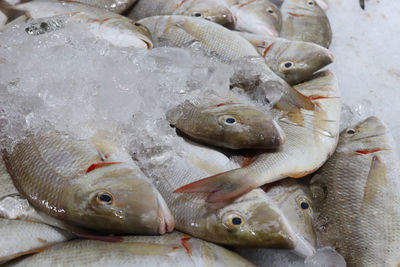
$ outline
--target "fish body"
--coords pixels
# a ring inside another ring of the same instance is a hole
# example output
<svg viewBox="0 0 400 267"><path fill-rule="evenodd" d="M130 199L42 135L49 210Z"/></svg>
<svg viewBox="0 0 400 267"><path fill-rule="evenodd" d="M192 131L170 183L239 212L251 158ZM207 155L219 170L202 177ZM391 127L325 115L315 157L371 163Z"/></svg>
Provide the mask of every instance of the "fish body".
<svg viewBox="0 0 400 267"><path fill-rule="evenodd" d="M303 0L286 0L281 7L282 17L282 28L280 33L280 37L288 39L315 43L328 48L332 39L332 33L329 21L325 13L315 0L311 0L307 1Z"/></svg>
<svg viewBox="0 0 400 267"><path fill-rule="evenodd" d="M314 79L296 86L296 89L313 100L317 107L315 111L311 111L300 109L296 112L285 112L275 109L279 117L278 123L286 134L286 143L276 151L259 154L249 166L209 177L177 189L175 192L210 192L207 202L217 202L226 200L240 195L256 187L288 177L295 178L300 178L316 171L333 153L338 141L341 106L341 100L337 82L335 75L330 70L314 74Z"/></svg>
<svg viewBox="0 0 400 267"><path fill-rule="evenodd" d="M178 232L175 232L162 237L146 236L125 236L123 241L118 243L113 243L90 240L75 240L63 243L53 247L39 254L14 262L12 266L28 266L32 265L49 266L97 266L105 264L111 266L171 266L175 265L188 266L255 266L235 253L221 247Z"/></svg>
<svg viewBox="0 0 400 267"><path fill-rule="evenodd" d="M126 233L147 234L164 233L173 229L173 219L162 197L155 188L135 164L124 150L103 140L91 141L77 139L64 133L46 129L35 134L30 134L9 151L3 151L3 159L18 191L24 197L37 209L70 225L103 233L121 234Z"/></svg>
<svg viewBox="0 0 400 267"><path fill-rule="evenodd" d="M216 0L148 0L146 1L139 1L134 7L129 15L130 18L138 20L148 17L162 15L179 15L190 16L207 19L208 20L222 25L231 24L235 21L232 14L228 6L224 1Z"/></svg>
<svg viewBox="0 0 400 267"><path fill-rule="evenodd" d="M295 90L282 79L272 72L254 46L241 36L219 25L203 19L183 16L155 16L138 21L147 27L151 32L156 46L187 47L195 46L206 54L217 58L223 62L233 64L235 61L247 59L251 59L252 71L256 68L261 84L255 92L253 92L254 97L261 101L276 104L278 101L280 106L287 108L303 107L309 109L313 109L314 107L310 100ZM238 73L237 82L247 82L241 80L242 73Z"/></svg>
<svg viewBox="0 0 400 267"><path fill-rule="evenodd" d="M61 15L64 15L68 16L67 22L70 21L87 24L94 35L109 42L114 45L122 47L135 47L148 49L152 48L151 36L147 29L142 25L132 20L120 15L104 9L85 5L85 4L56 1L46 1L33 1L13 6L14 9L26 12L28 17L35 19L44 18Z"/></svg>
<svg viewBox="0 0 400 267"><path fill-rule="evenodd" d="M253 107L242 104L226 103L205 107L197 106L188 101L172 109L167 112L167 118L170 124L196 140L208 144L233 149L241 149L245 148L254 149L267 149L279 147L285 142L285 135L278 124L269 116Z"/></svg>
<svg viewBox="0 0 400 267"><path fill-rule="evenodd" d="M233 15L236 19L234 25L234 29L240 31L249 32L262 35L277 37L279 34L281 27L282 19L280 11L278 7L269 0L240 0L234 5L230 7Z"/></svg>
<svg viewBox="0 0 400 267"><path fill-rule="evenodd" d="M6 23L8 19L6 15L2 12L0 10L0 27L6 24Z"/></svg>
<svg viewBox="0 0 400 267"><path fill-rule="evenodd" d="M2 238L2 242L0 242L0 263L25 255L37 253L54 245L68 240L73 238L73 235L65 231L57 229L47 225L39 223L16 220L0 219L0 234Z"/></svg>
<svg viewBox="0 0 400 267"><path fill-rule="evenodd" d="M399 246L400 242L400 198L399 194L400 188L400 169L399 160L393 138L386 126L376 117L369 118L355 125L344 130L341 134L336 152L316 174L311 181L311 187L316 205L316 210L319 215L316 219L315 226L320 241L323 246L332 246L344 257L348 266L398 266L400 262Z"/></svg>
<svg viewBox="0 0 400 267"><path fill-rule="evenodd" d="M118 13L122 13L131 7L136 1L137 0L65 0L65 2L77 2L88 5L106 9L113 12Z"/></svg>
<svg viewBox="0 0 400 267"><path fill-rule="evenodd" d="M267 64L273 72L282 78L291 85L295 85L312 77L312 74L333 62L334 56L329 50L313 43L298 41L294 41L285 39L245 33L240 33L240 35L247 39L256 47L259 52L265 59Z"/></svg>

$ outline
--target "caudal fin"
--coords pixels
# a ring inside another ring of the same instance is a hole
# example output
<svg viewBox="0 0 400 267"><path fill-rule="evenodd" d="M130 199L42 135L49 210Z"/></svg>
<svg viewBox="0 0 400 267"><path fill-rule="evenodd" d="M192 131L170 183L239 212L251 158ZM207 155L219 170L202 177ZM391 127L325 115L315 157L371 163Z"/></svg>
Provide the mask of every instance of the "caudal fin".
<svg viewBox="0 0 400 267"><path fill-rule="evenodd" d="M175 190L174 193L184 193L203 192L210 193L206 201L212 203L224 201L240 196L252 190L257 186L252 183L247 178L241 168L234 170L222 173L209 177L203 179L186 185Z"/></svg>

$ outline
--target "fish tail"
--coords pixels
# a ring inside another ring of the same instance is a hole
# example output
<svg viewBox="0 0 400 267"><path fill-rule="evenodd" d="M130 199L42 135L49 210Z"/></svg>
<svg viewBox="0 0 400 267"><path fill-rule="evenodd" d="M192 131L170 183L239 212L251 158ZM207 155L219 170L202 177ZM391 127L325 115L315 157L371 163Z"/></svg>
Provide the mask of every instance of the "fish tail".
<svg viewBox="0 0 400 267"><path fill-rule="evenodd" d="M186 185L179 188L174 191L174 193L186 193L201 192L210 193L206 201L212 203L224 201L240 196L252 190L257 186L249 182L246 176L243 175L242 169L236 169L205 178Z"/></svg>
<svg viewBox="0 0 400 267"><path fill-rule="evenodd" d="M26 1L20 1L14 5L12 5L4 1L2 1L0 0L0 11L4 13L8 18L8 22L12 21L17 18L21 16L25 15L29 17L26 11L22 10L21 9L17 7L17 5L31 1L24 0Z"/></svg>

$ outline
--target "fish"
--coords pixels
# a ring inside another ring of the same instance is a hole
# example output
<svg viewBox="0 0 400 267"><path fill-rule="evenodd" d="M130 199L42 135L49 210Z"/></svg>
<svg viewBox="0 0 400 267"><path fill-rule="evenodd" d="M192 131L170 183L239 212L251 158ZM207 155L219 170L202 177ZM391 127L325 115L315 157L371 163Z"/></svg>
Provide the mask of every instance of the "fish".
<svg viewBox="0 0 400 267"><path fill-rule="evenodd" d="M48 225L34 222L4 219L0 218L0 232L3 242L0 242L0 264L21 256L37 253L43 251L56 244L72 239L75 236L65 231L57 229Z"/></svg>
<svg viewBox="0 0 400 267"><path fill-rule="evenodd" d="M303 257L312 256L316 252L317 242L316 234L313 227L313 221L315 217L313 199L307 182L290 179L285 179L262 187L267 197L281 209L285 217L290 223L293 230L296 234L298 238L298 244L294 254L293 250L281 250L261 248L253 249L255 248L237 248L234 250L253 262L258 266L280 266L273 261L277 261L283 257L289 257L294 261L305 262ZM284 263L279 264L284 266Z"/></svg>
<svg viewBox="0 0 400 267"><path fill-rule="evenodd" d="M321 245L334 247L338 253L343 256L348 266L398 266L400 262L399 248L400 242L400 233L396 230L400 228L400 170L399 159L393 137L385 124L378 117L370 117L358 123L343 130L340 135L338 147L333 155L315 175L311 180L310 185L316 207L316 212L320 215L316 218L315 227Z"/></svg>
<svg viewBox="0 0 400 267"><path fill-rule="evenodd" d="M8 19L8 18L4 13L0 11L0 27L6 24L6 23Z"/></svg>
<svg viewBox="0 0 400 267"><path fill-rule="evenodd" d="M282 79L274 73L270 69L253 45L236 33L232 32L220 25L198 18L173 15L175 16L156 16L143 19L139 21L149 29L152 34L155 46L186 47L194 46L202 51L207 55L211 55L217 58L222 62L230 64L234 64L239 60L250 59L252 65L251 72L257 71L260 84L252 94L255 98L262 102L288 109L296 109L300 107L311 110L313 110L314 106L310 99L306 97L293 88ZM246 82L241 77L245 73L241 69L231 83L237 83Z"/></svg>
<svg viewBox="0 0 400 267"><path fill-rule="evenodd" d="M278 147L284 144L286 137L279 125L269 116L253 107L247 105L235 103L222 103L211 106L197 106L186 100L185 102L170 110L166 114L167 118L171 125L198 141L220 147L232 149L270 149Z"/></svg>
<svg viewBox="0 0 400 267"><path fill-rule="evenodd" d="M106 9L112 12L118 13L120 14L124 12L132 6L136 1L137 0L64 0L65 2L69 2L76 3L76 2L88 5Z"/></svg>
<svg viewBox="0 0 400 267"><path fill-rule="evenodd" d="M270 37L246 33L240 33L240 35L247 39L256 47L259 52L265 59L267 64L273 72L282 78L291 85L296 85L311 78L313 73L332 63L334 59L334 54L327 49L313 43L298 41L286 40L288 39Z"/></svg>
<svg viewBox="0 0 400 267"><path fill-rule="evenodd" d="M233 15L236 19L233 28L238 31L251 32L251 33L275 37L278 37L281 27L282 21L282 17L279 8L269 0L239 0L237 4L229 7Z"/></svg>
<svg viewBox="0 0 400 267"><path fill-rule="evenodd" d="M172 231L174 227L174 220L164 200L155 187L141 171L122 147L97 137L92 140L77 139L71 135L51 129L42 129L36 133L30 133L12 148L3 150L3 159L14 184L18 191L33 207L42 212L75 227L106 234L161 234Z"/></svg>
<svg viewBox="0 0 400 267"><path fill-rule="evenodd" d="M56 16L68 16L64 23L72 22L81 23L88 25L92 34L99 38L107 41L115 46L124 47L134 47L146 49L151 49L153 46L151 35L146 27L137 22L118 14L108 11L104 9L73 2L53 1L32 1L12 6L8 6L0 5L0 9L13 10L17 12L24 11L28 18L38 19ZM45 21L41 23L47 23Z"/></svg>
<svg viewBox="0 0 400 267"><path fill-rule="evenodd" d="M281 209L259 188L253 190L234 200L218 203L206 203L207 194L174 194L170 193L178 186L187 182L194 181L193 177L213 174L239 166L223 154L213 149L185 141L172 152L143 153L137 160L140 167L147 176L151 179L166 201L174 216L176 229L198 238L215 243L235 247L262 247L296 249L300 248L297 236L291 226L291 222L286 219Z"/></svg>
<svg viewBox="0 0 400 267"><path fill-rule="evenodd" d="M275 108L278 123L286 134L286 143L275 151L262 153L256 156L251 165L208 177L180 187L173 192L178 193L203 192L210 193L206 201L212 203L229 200L262 185L283 179L287 177L294 178L301 178L316 171L333 153L338 142L341 107L341 99L336 77L331 71L325 71L314 74L313 80L294 86L299 91L312 99L317 106L315 112L301 109L297 112L282 112Z"/></svg>
<svg viewBox="0 0 400 267"><path fill-rule="evenodd" d="M255 266L237 254L217 245L177 232L174 232L161 237L147 236L123 236L123 242L117 243L104 242L91 240L75 240L63 243L52 247L44 252L13 262L13 266L28 266L35 265L46 266L59 265L92 266L104 265L115 266L171 266L175 265L188 266L226 266L251 267Z"/></svg>
<svg viewBox="0 0 400 267"><path fill-rule="evenodd" d="M360 0L360 6L364 11L365 9L365 0Z"/></svg>
<svg viewBox="0 0 400 267"><path fill-rule="evenodd" d="M329 20L325 13L315 0L311 0L307 1L303 0L286 0L281 7L282 19L282 26L280 34L280 37L288 39L315 43L324 47L328 48L332 39L332 32Z"/></svg>
<svg viewBox="0 0 400 267"><path fill-rule="evenodd" d="M234 18L231 11L224 1L216 0L149 0L145 1L139 1L130 12L129 17L133 19L138 20L148 17L160 15L178 15L191 16L201 18L223 25L229 25L234 23Z"/></svg>

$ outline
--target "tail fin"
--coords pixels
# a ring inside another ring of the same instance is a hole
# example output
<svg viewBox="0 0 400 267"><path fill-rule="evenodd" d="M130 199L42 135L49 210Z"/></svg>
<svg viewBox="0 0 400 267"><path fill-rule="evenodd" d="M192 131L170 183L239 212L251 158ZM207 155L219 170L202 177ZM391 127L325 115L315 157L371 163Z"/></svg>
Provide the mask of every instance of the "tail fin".
<svg viewBox="0 0 400 267"><path fill-rule="evenodd" d="M175 190L174 193L184 193L201 192L205 192L210 193L206 201L212 203L224 201L240 196L248 192L258 186L251 182L247 177L242 169L236 169L226 172L222 173L197 181L193 182Z"/></svg>

